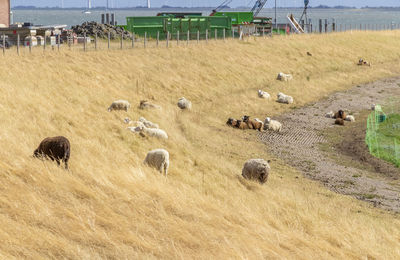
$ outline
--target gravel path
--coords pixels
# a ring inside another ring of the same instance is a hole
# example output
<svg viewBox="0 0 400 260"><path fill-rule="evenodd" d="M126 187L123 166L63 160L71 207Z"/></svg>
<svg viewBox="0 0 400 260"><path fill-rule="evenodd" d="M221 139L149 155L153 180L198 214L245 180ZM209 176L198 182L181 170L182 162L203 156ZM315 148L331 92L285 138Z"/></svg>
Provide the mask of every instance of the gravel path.
<svg viewBox="0 0 400 260"><path fill-rule="evenodd" d="M342 164L320 149L321 143L329 144L323 133L334 127L343 127L334 125L334 119L325 118L325 113L342 109L350 111L357 116L357 112L369 110L373 103L382 103L390 97L396 96L400 98L400 78L383 80L353 88L345 92L338 92L328 98L307 106L273 118L283 123L283 129L281 133L275 133L270 131L261 133L260 137L274 155L282 159L290 165L302 171L306 177L320 181L331 190L343 194L351 195L355 197L372 203L376 206L393 211L400 212L400 183L396 180L400 178L400 170L395 168L395 174L388 175L373 171ZM352 123L348 122L345 128Z"/></svg>

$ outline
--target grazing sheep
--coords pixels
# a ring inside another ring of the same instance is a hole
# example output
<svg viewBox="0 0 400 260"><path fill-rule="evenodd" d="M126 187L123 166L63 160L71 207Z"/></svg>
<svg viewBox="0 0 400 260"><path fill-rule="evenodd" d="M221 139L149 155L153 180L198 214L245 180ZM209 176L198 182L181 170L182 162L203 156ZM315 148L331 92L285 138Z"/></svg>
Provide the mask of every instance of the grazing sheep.
<svg viewBox="0 0 400 260"><path fill-rule="evenodd" d="M335 119L339 118L345 120L346 118L346 113L342 110L340 110L334 114L334 117Z"/></svg>
<svg viewBox="0 0 400 260"><path fill-rule="evenodd" d="M128 111L128 110L130 107L130 103L128 101L124 100L117 100L112 103L108 109L109 113L110 112L114 110L123 110Z"/></svg>
<svg viewBox="0 0 400 260"><path fill-rule="evenodd" d="M271 161L266 161L262 159L251 159L247 161L246 161L242 170L242 174L243 178L251 180L256 180L263 184L267 181L270 169L269 162Z"/></svg>
<svg viewBox="0 0 400 260"><path fill-rule="evenodd" d="M62 136L58 136L56 137L50 137L46 138L40 143L38 147L34 152L33 156L37 158L42 157L47 157L51 159L52 161L56 161L59 166L62 160L65 164L65 169L68 169L68 163L70 156L70 143L68 139Z"/></svg>
<svg viewBox="0 0 400 260"><path fill-rule="evenodd" d="M293 79L293 76L291 74L287 74L280 72L277 77L277 80L284 81L289 81Z"/></svg>
<svg viewBox="0 0 400 260"><path fill-rule="evenodd" d="M371 63L361 58L360 57L358 64L359 66L363 66L363 65L367 66L371 66Z"/></svg>
<svg viewBox="0 0 400 260"><path fill-rule="evenodd" d="M342 118L338 118L335 120L335 124L338 125L344 126L344 124L345 124L343 119Z"/></svg>
<svg viewBox="0 0 400 260"><path fill-rule="evenodd" d="M163 149L156 149L149 152L148 153L144 161L144 164L148 164L147 165L156 169L161 173L165 172L164 173L166 177L167 176L169 165L169 152Z"/></svg>
<svg viewBox="0 0 400 260"><path fill-rule="evenodd" d="M150 128L157 128L158 130L159 126L159 125L147 120L143 117L140 117L139 120L139 122L143 123L145 127Z"/></svg>
<svg viewBox="0 0 400 260"><path fill-rule="evenodd" d="M281 132L282 128L282 124L279 122L275 120L271 120L268 116L265 120L264 125L264 130L271 130L277 132Z"/></svg>
<svg viewBox="0 0 400 260"><path fill-rule="evenodd" d="M192 107L192 103L188 100L185 98L183 97L179 99L177 104L180 109L186 109L190 110Z"/></svg>
<svg viewBox="0 0 400 260"><path fill-rule="evenodd" d="M352 115L347 115L345 119L346 121L355 122L355 117Z"/></svg>
<svg viewBox="0 0 400 260"><path fill-rule="evenodd" d="M331 112L326 113L325 117L330 118L334 118L335 115L333 111L329 111Z"/></svg>
<svg viewBox="0 0 400 260"><path fill-rule="evenodd" d="M141 110L148 109L161 109L161 107L159 105L153 104L149 102L146 100L141 100L140 102L139 109L143 109Z"/></svg>
<svg viewBox="0 0 400 260"><path fill-rule="evenodd" d="M269 100L271 98L270 94L261 90L258 90L258 97L261 98Z"/></svg>
<svg viewBox="0 0 400 260"><path fill-rule="evenodd" d="M240 129L243 130L249 129L249 125L241 120L237 120L236 122L236 126L235 127Z"/></svg>
<svg viewBox="0 0 400 260"><path fill-rule="evenodd" d="M277 101L278 103L291 104L293 103L293 97L286 95L282 93L278 93L277 98L278 98Z"/></svg>
<svg viewBox="0 0 400 260"><path fill-rule="evenodd" d="M143 125L142 126L132 127L128 127L127 129L134 133L138 133L142 136L144 137L145 136L156 137L162 139L168 139L168 135L167 134L164 130L160 129L152 128L148 128Z"/></svg>
<svg viewBox="0 0 400 260"><path fill-rule="evenodd" d="M249 116L243 116L242 121L243 119L243 122L247 124L249 127L249 129L253 129L261 131L263 127L263 122L258 119L252 119L251 121Z"/></svg>

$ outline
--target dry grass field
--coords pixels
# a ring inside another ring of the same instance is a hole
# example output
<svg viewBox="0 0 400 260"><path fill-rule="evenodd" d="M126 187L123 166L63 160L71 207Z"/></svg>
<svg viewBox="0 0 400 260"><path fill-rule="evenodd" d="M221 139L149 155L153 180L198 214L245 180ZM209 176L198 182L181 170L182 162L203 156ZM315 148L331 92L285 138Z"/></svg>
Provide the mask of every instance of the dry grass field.
<svg viewBox="0 0 400 260"><path fill-rule="evenodd" d="M343 90L358 84L400 74L400 32L350 32L334 34L249 39L245 41L212 42L198 46L91 52L65 51L43 53L39 50L30 55L25 51L19 57L12 53L0 58L0 241L0 257L5 259L16 258L104 258L121 259L144 258L255 259L278 258L321 259L337 258L344 259L394 259L400 257L400 216L372 208L369 204L328 191L320 184L303 178L301 174L265 152L265 145L260 143L255 131L244 132L227 127L225 123L228 117L240 117L245 114L261 118L272 116L323 98L333 92ZM67 136L71 143L70 172L59 168L53 163L32 158L33 151L44 137L58 135ZM127 116L136 121L141 115L158 124L170 135L167 141L141 137L128 131L122 120ZM240 177L243 163L250 158L272 159L269 182L263 186ZM156 148L165 148L170 152L171 163L168 179L142 164L147 152ZM274 96L281 91L295 97L294 105L285 105L257 98L257 89L262 89ZM107 108L115 99L128 99L133 106L129 112L107 112ZM137 107L142 98L162 106L162 111L141 111ZM175 104L182 95L193 102L193 111L180 111ZM288 83L275 81L276 76L280 71L294 74L294 80ZM373 62L373 67L355 66L360 56ZM313 57L305 55L308 50Z"/></svg>

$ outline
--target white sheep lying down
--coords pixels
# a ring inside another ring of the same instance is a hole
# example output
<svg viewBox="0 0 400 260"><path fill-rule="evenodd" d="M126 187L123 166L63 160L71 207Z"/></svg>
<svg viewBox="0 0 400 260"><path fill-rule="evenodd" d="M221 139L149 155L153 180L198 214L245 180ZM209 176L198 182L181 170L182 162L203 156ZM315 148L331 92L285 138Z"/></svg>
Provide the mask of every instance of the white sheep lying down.
<svg viewBox="0 0 400 260"><path fill-rule="evenodd" d="M179 108L184 109L188 109L189 111L192 107L192 105L191 101L187 100L187 99L183 97L179 99L177 104Z"/></svg>
<svg viewBox="0 0 400 260"><path fill-rule="evenodd" d="M279 132L282 130L282 124L279 122L275 120L272 120L268 117L267 117L264 122L264 130L270 130L274 131Z"/></svg>
<svg viewBox="0 0 400 260"><path fill-rule="evenodd" d="M129 130L134 133L138 133L142 135L143 136L147 136L156 137L162 139L168 139L168 135L167 134L164 130L155 128L147 128L142 122L142 125L139 125L135 127L128 127L128 131Z"/></svg>
<svg viewBox="0 0 400 260"><path fill-rule="evenodd" d="M258 90L258 96L259 98L268 99L268 101L271 97L270 94L264 91L260 90Z"/></svg>
<svg viewBox="0 0 400 260"><path fill-rule="evenodd" d="M148 164L147 165L156 169L161 173L165 172L164 173L166 177L167 176L169 165L169 152L163 149L156 149L149 152L148 153L144 161L144 164Z"/></svg>
<svg viewBox="0 0 400 260"><path fill-rule="evenodd" d="M246 161L242 170L242 176L246 179L259 181L260 183L264 183L267 181L270 169L269 162L266 161L262 159L251 159L247 161Z"/></svg>
<svg viewBox="0 0 400 260"><path fill-rule="evenodd" d="M154 128L158 129L159 127L159 125L150 121L145 119L144 117L140 117L139 119L140 120L138 121L143 123L145 127L150 128Z"/></svg>
<svg viewBox="0 0 400 260"><path fill-rule="evenodd" d="M334 118L335 114L333 111L329 111L331 112L326 113L325 117L330 118Z"/></svg>
<svg viewBox="0 0 400 260"><path fill-rule="evenodd" d="M347 115L345 119L346 121L355 122L355 117L352 115Z"/></svg>
<svg viewBox="0 0 400 260"><path fill-rule="evenodd" d="M108 109L109 113L110 112L114 110L123 110L128 111L131 105L130 104L127 100L117 100L112 103Z"/></svg>
<svg viewBox="0 0 400 260"><path fill-rule="evenodd" d="M291 74L287 74L280 72L277 77L277 80L284 81L289 81L293 79L293 76Z"/></svg>
<svg viewBox="0 0 400 260"><path fill-rule="evenodd" d="M277 102L287 104L292 104L293 102L293 97L292 97L288 95L286 95L280 92L279 94L278 92L277 99L278 97Z"/></svg>

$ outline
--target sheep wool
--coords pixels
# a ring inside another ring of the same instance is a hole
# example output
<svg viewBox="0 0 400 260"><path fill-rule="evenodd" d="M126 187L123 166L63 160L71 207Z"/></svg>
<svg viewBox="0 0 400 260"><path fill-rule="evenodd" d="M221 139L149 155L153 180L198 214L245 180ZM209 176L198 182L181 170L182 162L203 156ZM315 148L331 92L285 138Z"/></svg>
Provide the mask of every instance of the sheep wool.
<svg viewBox="0 0 400 260"><path fill-rule="evenodd" d="M156 149L149 152L148 153L144 161L144 164L156 169L161 173L165 172L164 173L164 175L167 176L170 162L169 161L169 154L167 150L163 149Z"/></svg>
<svg viewBox="0 0 400 260"><path fill-rule="evenodd" d="M188 100L185 98L183 97L179 99L177 104L179 108L183 110L184 109L190 110L192 107L192 103Z"/></svg>
<svg viewBox="0 0 400 260"><path fill-rule="evenodd" d="M268 162L262 159L251 159L247 161L246 161L244 165L242 170L242 174L243 178L251 180L256 180L263 184L267 181L270 170L270 166Z"/></svg>
<svg viewBox="0 0 400 260"><path fill-rule="evenodd" d="M279 122L275 120L271 120L268 116L265 120L264 125L264 130L271 130L277 132L281 132L282 128L282 124Z"/></svg>
<svg viewBox="0 0 400 260"><path fill-rule="evenodd" d="M278 98L277 101L279 103L287 104L291 104L295 101L293 101L293 97L286 95L282 93L278 93L277 98Z"/></svg>
<svg viewBox="0 0 400 260"><path fill-rule="evenodd" d="M124 100L117 100L112 103L108 109L109 113L110 112L114 110L123 110L128 111L128 110L130 107L130 103L128 101Z"/></svg>
<svg viewBox="0 0 400 260"><path fill-rule="evenodd" d="M150 128L157 128L158 130L159 126L159 125L154 123L150 121L145 119L144 117L140 117L139 120L139 122L143 123L145 127Z"/></svg>
<svg viewBox="0 0 400 260"><path fill-rule="evenodd" d="M347 115L345 119L346 121L355 122L355 117L352 115Z"/></svg>
<svg viewBox="0 0 400 260"><path fill-rule="evenodd" d="M287 74L280 72L277 77L277 80L284 81L289 81L293 79L293 76L291 74Z"/></svg>
<svg viewBox="0 0 400 260"><path fill-rule="evenodd" d="M260 90L258 90L258 97L260 98L269 100L271 98L270 94L264 91Z"/></svg>

